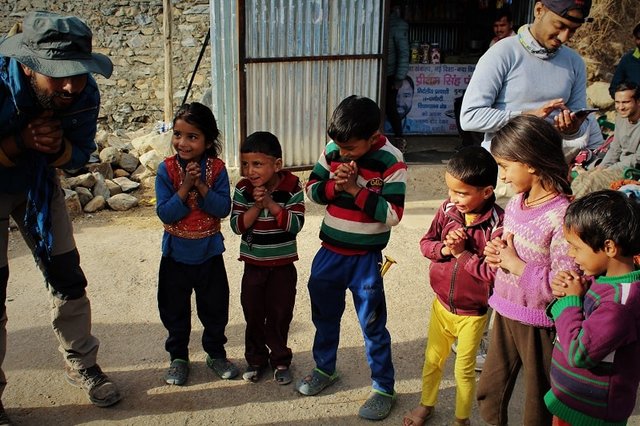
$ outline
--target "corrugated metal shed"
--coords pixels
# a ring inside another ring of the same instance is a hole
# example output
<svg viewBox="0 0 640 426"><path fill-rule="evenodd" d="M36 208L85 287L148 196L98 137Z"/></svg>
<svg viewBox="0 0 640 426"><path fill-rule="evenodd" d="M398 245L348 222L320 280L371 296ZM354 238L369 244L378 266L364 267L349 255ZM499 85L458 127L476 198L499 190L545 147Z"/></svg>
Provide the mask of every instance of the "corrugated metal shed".
<svg viewBox="0 0 640 426"><path fill-rule="evenodd" d="M245 0L245 27L246 125L246 135L256 131L271 131L282 143L285 166L292 167L308 166L314 164L327 141L326 132L327 119L340 101L347 96L355 94L378 100L380 92L382 53L382 0Z"/></svg>
<svg viewBox="0 0 640 426"><path fill-rule="evenodd" d="M228 0L222 1L210 0L211 29L210 31L211 53L212 109L218 122L218 126L221 131L224 147L222 156L228 167L238 167L237 156L240 135L239 116L239 75L238 70L239 66L237 12L237 0Z"/></svg>

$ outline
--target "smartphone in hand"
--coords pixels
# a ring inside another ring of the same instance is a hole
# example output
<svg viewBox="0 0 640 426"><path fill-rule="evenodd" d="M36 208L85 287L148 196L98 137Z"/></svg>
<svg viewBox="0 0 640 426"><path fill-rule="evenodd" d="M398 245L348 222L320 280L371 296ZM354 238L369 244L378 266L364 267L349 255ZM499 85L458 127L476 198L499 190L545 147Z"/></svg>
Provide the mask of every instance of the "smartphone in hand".
<svg viewBox="0 0 640 426"><path fill-rule="evenodd" d="M581 118L585 117L591 113L601 111L597 108L583 108L575 111L571 111L579 118Z"/></svg>

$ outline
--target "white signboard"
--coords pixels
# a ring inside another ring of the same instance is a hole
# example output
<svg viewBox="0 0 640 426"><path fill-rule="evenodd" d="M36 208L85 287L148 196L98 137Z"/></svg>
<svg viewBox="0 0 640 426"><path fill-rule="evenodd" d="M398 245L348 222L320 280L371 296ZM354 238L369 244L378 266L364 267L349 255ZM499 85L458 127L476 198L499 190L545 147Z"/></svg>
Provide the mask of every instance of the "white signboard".
<svg viewBox="0 0 640 426"><path fill-rule="evenodd" d="M434 134L445 135L458 133L454 111L454 99L462 95L468 84L475 68L475 64L411 64L407 77L398 92L397 98L398 111L402 119L404 135L419 134ZM391 126L387 120L385 124L385 133L392 135Z"/></svg>

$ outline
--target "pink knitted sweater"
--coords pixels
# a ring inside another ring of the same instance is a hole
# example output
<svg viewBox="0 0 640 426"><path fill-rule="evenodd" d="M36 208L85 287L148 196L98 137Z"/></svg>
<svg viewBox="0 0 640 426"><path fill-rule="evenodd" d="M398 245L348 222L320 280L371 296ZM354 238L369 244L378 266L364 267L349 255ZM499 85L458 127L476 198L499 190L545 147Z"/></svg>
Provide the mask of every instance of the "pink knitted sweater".
<svg viewBox="0 0 640 426"><path fill-rule="evenodd" d="M553 327L553 323L547 316L545 311L548 304L554 299L550 287L550 282L557 272L564 270L577 270L577 266L567 254L568 246L563 234L563 218L569 201L566 196L560 195L543 204L533 207L524 206L522 193L511 198L505 210L503 239L508 233L514 233L514 245L518 255L526 264L523 274L519 277L499 269L496 275L493 293L489 300L489 305L504 317L538 327Z"/></svg>

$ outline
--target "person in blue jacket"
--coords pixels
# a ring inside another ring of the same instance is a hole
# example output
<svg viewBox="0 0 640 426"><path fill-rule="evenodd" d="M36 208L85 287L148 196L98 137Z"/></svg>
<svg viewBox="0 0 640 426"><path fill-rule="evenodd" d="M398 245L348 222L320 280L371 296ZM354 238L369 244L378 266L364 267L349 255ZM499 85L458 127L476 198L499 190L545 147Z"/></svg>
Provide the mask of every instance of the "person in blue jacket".
<svg viewBox="0 0 640 426"><path fill-rule="evenodd" d="M94 139L101 96L91 72L110 77L113 67L111 60L104 55L92 52L92 32L79 18L38 11L25 14L22 31L0 41L0 302L0 363L6 352L6 311L5 302L9 273L7 250L9 216L17 223L45 278L52 308L52 323L66 366L66 378L69 383L84 389L92 403L101 407L113 405L122 398L118 389L96 363L99 340L91 334L91 307L85 291L87 281L79 263L79 254L74 241L72 227L66 208L63 191L58 181L55 168L79 168L85 164L96 147ZM6 384L5 373L0 368L0 397ZM0 402L0 422L8 422L7 414Z"/></svg>
<svg viewBox="0 0 640 426"><path fill-rule="evenodd" d="M616 68L609 88L609 92L612 98L615 98L615 92L618 85L624 82L633 82L640 86L640 22L634 28L632 33L634 42L636 47L622 56Z"/></svg>

